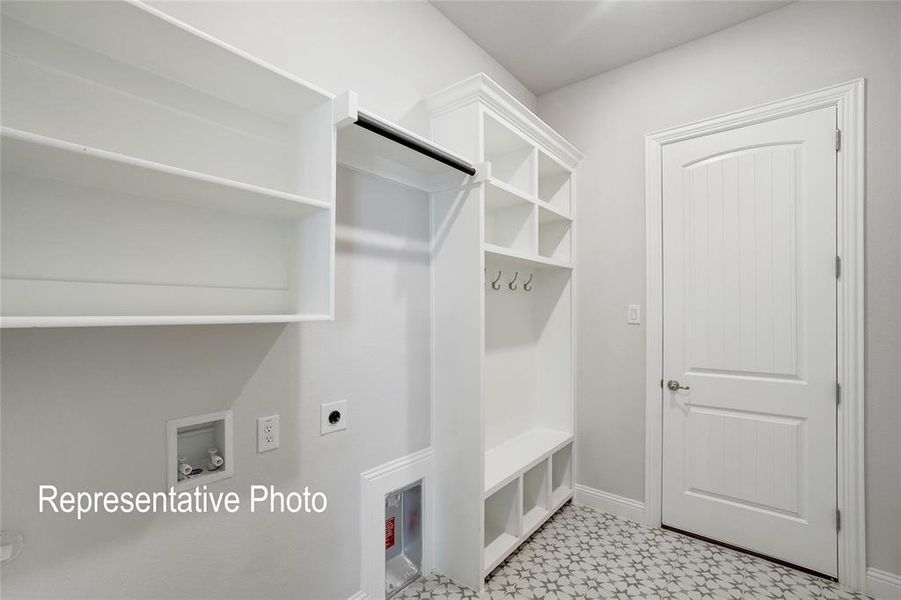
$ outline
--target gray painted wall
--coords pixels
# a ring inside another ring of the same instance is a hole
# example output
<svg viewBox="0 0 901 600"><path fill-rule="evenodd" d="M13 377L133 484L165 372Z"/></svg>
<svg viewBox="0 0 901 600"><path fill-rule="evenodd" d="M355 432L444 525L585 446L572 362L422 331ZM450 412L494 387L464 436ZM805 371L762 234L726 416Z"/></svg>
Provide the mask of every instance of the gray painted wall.
<svg viewBox="0 0 901 600"><path fill-rule="evenodd" d="M430 372L429 209L425 194L341 169L338 182L337 310L335 323L4 331L2 338L2 527L25 533L25 551L2 571L3 598L308 598L317 600L346 598L359 589L359 472L429 445ZM536 99L430 5L423 3L254 3L178 4L161 7L192 24L335 93L353 87L366 107L416 126L420 98L479 71L487 71L533 107ZM235 410L235 476L210 488L240 491L244 509L240 514L89 516L78 522L67 515L37 514L37 485L48 482L71 490L156 490L165 488L165 421L171 418L230 408ZM330 506L325 514L295 516L248 512L247 490L252 483L271 483L281 490L318 489L327 492ZM319 437L319 403L347 398L350 428L346 432ZM281 449L256 454L256 417L280 414Z"/></svg>
<svg viewBox="0 0 901 600"><path fill-rule="evenodd" d="M580 266L578 293L578 475L580 484L641 501L644 495L644 328L626 325L626 304L643 303L645 283L644 178L644 134L860 77L867 77L867 282L867 415L868 565L901 574L901 351L901 241L901 216L899 144L901 100L900 3L811 3L796 3L702 39L539 97L539 114L585 153L578 180L579 228L577 255Z"/></svg>

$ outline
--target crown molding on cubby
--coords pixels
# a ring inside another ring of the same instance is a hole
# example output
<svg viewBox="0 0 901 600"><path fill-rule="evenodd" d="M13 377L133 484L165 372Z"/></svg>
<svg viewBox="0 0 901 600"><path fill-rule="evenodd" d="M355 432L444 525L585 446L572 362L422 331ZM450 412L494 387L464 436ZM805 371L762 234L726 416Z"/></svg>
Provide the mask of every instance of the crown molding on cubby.
<svg viewBox="0 0 901 600"><path fill-rule="evenodd" d="M583 158L582 153L517 99L484 73L479 73L436 93L425 99L426 108L429 114L434 117L473 102L480 101L503 116L523 134L533 139L551 153L570 170L574 170Z"/></svg>

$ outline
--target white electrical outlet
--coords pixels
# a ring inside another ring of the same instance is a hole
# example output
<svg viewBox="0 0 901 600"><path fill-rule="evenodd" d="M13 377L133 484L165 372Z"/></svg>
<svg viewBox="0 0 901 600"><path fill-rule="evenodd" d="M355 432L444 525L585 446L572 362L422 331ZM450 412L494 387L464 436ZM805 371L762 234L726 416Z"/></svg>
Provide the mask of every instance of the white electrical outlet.
<svg viewBox="0 0 901 600"><path fill-rule="evenodd" d="M323 435L347 429L347 402L345 400L321 404L321 435Z"/></svg>
<svg viewBox="0 0 901 600"><path fill-rule="evenodd" d="M257 418L258 430L258 453L274 450L279 447L279 415L268 416L270 417Z"/></svg>

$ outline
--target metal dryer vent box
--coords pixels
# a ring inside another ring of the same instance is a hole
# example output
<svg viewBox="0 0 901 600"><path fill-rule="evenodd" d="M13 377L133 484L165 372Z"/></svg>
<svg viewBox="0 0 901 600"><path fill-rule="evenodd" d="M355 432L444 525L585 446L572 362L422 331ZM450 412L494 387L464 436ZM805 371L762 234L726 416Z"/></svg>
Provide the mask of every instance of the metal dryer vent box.
<svg viewBox="0 0 901 600"><path fill-rule="evenodd" d="M406 487L387 494L385 500L385 587L386 598L390 598L421 575L422 561L422 480Z"/></svg>

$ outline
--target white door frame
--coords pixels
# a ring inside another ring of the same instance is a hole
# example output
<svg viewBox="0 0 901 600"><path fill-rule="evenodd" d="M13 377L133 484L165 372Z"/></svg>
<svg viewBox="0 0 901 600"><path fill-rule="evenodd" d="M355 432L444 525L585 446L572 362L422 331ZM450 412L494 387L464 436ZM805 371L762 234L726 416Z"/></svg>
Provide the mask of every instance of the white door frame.
<svg viewBox="0 0 901 600"><path fill-rule="evenodd" d="M837 246L841 260L837 302L837 376L841 389L837 428L838 507L841 512L841 526L838 536L838 570L840 582L850 587L863 590L866 586L864 370L864 316L865 80L861 78L815 91L705 120L648 134L646 138L646 443L645 464L645 521L649 526L660 527L662 520L662 387L663 372L662 153L664 145L826 107L835 107L842 145L837 155Z"/></svg>

